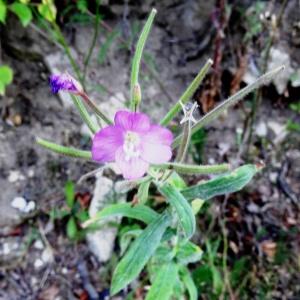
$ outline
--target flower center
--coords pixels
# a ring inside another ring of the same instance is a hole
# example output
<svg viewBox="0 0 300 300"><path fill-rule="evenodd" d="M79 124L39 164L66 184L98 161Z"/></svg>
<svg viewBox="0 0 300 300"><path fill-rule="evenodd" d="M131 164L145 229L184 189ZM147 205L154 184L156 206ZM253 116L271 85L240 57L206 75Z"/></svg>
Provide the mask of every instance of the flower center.
<svg viewBox="0 0 300 300"><path fill-rule="evenodd" d="M134 132L130 131L127 131L125 135L123 147L124 153L125 151L125 160L128 161L131 159L135 157L139 157L140 153L140 151L138 147L140 143L140 138L138 134Z"/></svg>

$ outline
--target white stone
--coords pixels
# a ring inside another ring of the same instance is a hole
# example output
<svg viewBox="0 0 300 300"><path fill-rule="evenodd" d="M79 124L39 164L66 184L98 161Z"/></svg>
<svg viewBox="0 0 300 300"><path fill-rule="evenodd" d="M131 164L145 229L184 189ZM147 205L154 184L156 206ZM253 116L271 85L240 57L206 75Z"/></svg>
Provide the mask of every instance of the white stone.
<svg viewBox="0 0 300 300"><path fill-rule="evenodd" d="M28 213L34 210L36 206L35 202L33 201L32 201L28 202L28 203L24 210L25 213Z"/></svg>
<svg viewBox="0 0 300 300"><path fill-rule="evenodd" d="M267 133L267 127L265 122L261 122L256 126L255 131L257 136L262 137L266 137Z"/></svg>
<svg viewBox="0 0 300 300"><path fill-rule="evenodd" d="M14 208L19 210L23 212L25 209L27 205L27 201L22 197L16 197L16 199L15 197L11 203L11 206Z"/></svg>
<svg viewBox="0 0 300 300"><path fill-rule="evenodd" d="M35 248L40 250L44 249L44 245L42 241L38 239L38 240L35 241L33 245L34 247Z"/></svg>
<svg viewBox="0 0 300 300"><path fill-rule="evenodd" d="M121 219L114 217L109 219L107 219L101 223L103 226L102 228L96 231L88 233L86 238L90 249L92 253L96 256L99 262L105 262L109 260L112 254L117 231L116 227L111 227L105 226L105 223L113 221L117 222ZM114 188L113 181L105 177L98 173L95 186L94 191L89 210L89 215L92 217L107 204L106 201L111 201L114 193ZM118 196L118 200L121 201L122 200L122 196Z"/></svg>
<svg viewBox="0 0 300 300"><path fill-rule="evenodd" d="M41 258L44 263L49 263L53 262L54 259L53 254L51 250L51 248L50 250L48 246L47 249L46 247L42 253Z"/></svg>
<svg viewBox="0 0 300 300"><path fill-rule="evenodd" d="M19 172L21 171L15 170L11 170L9 173L8 180L9 182L14 183L21 180L23 180L26 178Z"/></svg>
<svg viewBox="0 0 300 300"><path fill-rule="evenodd" d="M39 269L44 265L44 263L42 259L39 258L35 260L34 264L34 268Z"/></svg>

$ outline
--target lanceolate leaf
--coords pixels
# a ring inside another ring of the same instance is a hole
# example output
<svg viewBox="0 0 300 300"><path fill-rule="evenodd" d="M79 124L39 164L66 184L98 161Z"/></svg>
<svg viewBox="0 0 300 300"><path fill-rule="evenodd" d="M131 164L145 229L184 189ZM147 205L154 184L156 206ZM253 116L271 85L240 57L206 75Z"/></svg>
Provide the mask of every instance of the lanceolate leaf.
<svg viewBox="0 0 300 300"><path fill-rule="evenodd" d="M177 277L178 270L177 265L173 262L169 262L169 263L162 266L161 267L156 275L152 286L151 287L149 292L146 297L146 300L167 300L171 298L173 290Z"/></svg>
<svg viewBox="0 0 300 300"><path fill-rule="evenodd" d="M181 192L186 199L191 200L198 198L205 200L207 200L215 196L220 195L232 193L240 190L247 184L248 184L253 177L261 168L253 164L249 164L240 167L229 173L225 175L220 176L201 184L190 187L181 191Z"/></svg>
<svg viewBox="0 0 300 300"><path fill-rule="evenodd" d="M153 254L159 245L162 237L166 229L170 223L170 218L168 214L162 214L146 227L146 228L133 243L128 251L118 264L114 272L112 280L111 289L111 295L116 294L137 277Z"/></svg>
<svg viewBox="0 0 300 300"><path fill-rule="evenodd" d="M89 225L104 219L107 218L114 216L121 216L136 219L145 222L147 225L156 219L160 215L150 208L144 205L140 205L132 206L132 204L128 203L122 203L118 204L114 204L106 207L97 213L95 217L92 218L86 222L81 225L84 227L90 226Z"/></svg>
<svg viewBox="0 0 300 300"><path fill-rule="evenodd" d="M197 288L189 271L186 267L181 267L180 271L181 275L181 278L185 286L189 296L188 300L197 300L198 298L198 293Z"/></svg>
<svg viewBox="0 0 300 300"><path fill-rule="evenodd" d="M177 213L179 221L184 231L186 238L189 238L194 234L195 230L195 217L193 213L193 211L190 205L180 192L173 186L167 183L166 183L159 187L160 192L165 196L168 201L175 209Z"/></svg>

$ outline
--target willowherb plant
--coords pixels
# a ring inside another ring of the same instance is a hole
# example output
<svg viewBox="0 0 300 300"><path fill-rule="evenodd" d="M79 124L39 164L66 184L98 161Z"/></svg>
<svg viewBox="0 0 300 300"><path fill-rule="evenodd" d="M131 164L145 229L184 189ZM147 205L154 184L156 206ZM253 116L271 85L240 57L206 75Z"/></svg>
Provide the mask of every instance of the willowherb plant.
<svg viewBox="0 0 300 300"><path fill-rule="evenodd" d="M84 223L82 227L88 227L108 217L119 215L145 222L145 229L131 233L136 237L115 268L111 284L111 296L117 293L134 281L147 264L151 287L145 299L169 299L173 295L179 298L187 292L189 299L198 299L197 290L187 266L190 263L199 261L202 256L202 248L190 241L196 230L195 216L203 202L216 196L235 192L243 188L262 167L251 163L231 170L229 164L211 165L192 165L184 163L191 135L220 115L224 110L240 101L244 96L274 77L284 66L263 75L253 83L247 86L215 108L198 121L194 120L193 113L197 105L188 106L187 104L212 65L212 61L209 59L179 100L169 111L159 124L152 124L146 114L138 112L142 96L138 78L142 52L156 12L153 8L138 41L132 64L131 83L131 111L124 110L116 112L114 122L104 115L85 92L79 83L68 74L53 75L50 80L53 93L62 90L69 92L82 118L93 134L91 152L63 146L38 138L37 143L45 148L64 155L92 160L104 164L115 162L129 186L137 188L139 203L135 205L128 203L119 203L107 206L95 216ZM158 192L166 199L165 209L158 212L146 205L151 184L157 187ZM225 173L212 179L193 186L187 186L179 174L216 174ZM179 126L183 125L182 133L174 139L172 133L166 127L182 109L184 116ZM98 117L108 125L101 129L90 117L85 105L89 106ZM174 161L170 161L177 147L177 154Z"/></svg>

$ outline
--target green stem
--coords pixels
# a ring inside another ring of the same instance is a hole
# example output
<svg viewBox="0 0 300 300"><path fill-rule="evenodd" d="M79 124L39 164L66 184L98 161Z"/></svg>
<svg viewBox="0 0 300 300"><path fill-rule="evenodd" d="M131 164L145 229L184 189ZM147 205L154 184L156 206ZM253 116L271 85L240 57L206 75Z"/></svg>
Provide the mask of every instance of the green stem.
<svg viewBox="0 0 300 300"><path fill-rule="evenodd" d="M36 138L36 143L43 147L56 153L62 154L68 156L78 158L88 159L88 160L92 159L92 155L90 151L79 150L79 149L68 147L63 146L46 140L40 138Z"/></svg>
<svg viewBox="0 0 300 300"><path fill-rule="evenodd" d="M191 123L188 119L188 121L184 123L183 133L183 137L181 141L181 143L179 147L176 159L176 162L182 163L184 160L188 149L191 136Z"/></svg>
<svg viewBox="0 0 300 300"><path fill-rule="evenodd" d="M153 167L157 167L163 169L175 170L177 172L183 174L213 174L222 173L226 172L230 170L230 166L229 164L209 165L192 165L177 163L163 163L165 164L153 165Z"/></svg>
<svg viewBox="0 0 300 300"><path fill-rule="evenodd" d="M161 121L160 123L163 127L164 126L168 125L173 118L179 113L181 109L181 104L179 103L185 104L190 100L201 83L213 63L213 62L210 58L202 68L198 74L186 90L182 95L179 100L170 110L166 115Z"/></svg>
<svg viewBox="0 0 300 300"><path fill-rule="evenodd" d="M138 84L139 71L142 57L143 50L150 31L154 18L157 12L154 8L152 10L144 26L141 34L138 41L132 63L131 78L131 85L130 89L131 93L131 106L132 110L136 110L137 104L133 102L135 102L134 91L135 86Z"/></svg>
<svg viewBox="0 0 300 300"><path fill-rule="evenodd" d="M93 121L90 116L83 103L77 96L71 94L71 99L72 97L73 102L77 109L81 117L84 122L88 127L93 134L97 132L99 129L97 125Z"/></svg>
<svg viewBox="0 0 300 300"><path fill-rule="evenodd" d="M113 124L112 120L109 119L97 106L88 96L87 94L83 93L79 95L84 99L84 100L89 107L93 110L95 114L99 116L105 123L109 124Z"/></svg>
<svg viewBox="0 0 300 300"><path fill-rule="evenodd" d="M193 134L208 124L216 118L228 108L236 104L241 100L248 94L259 87L265 84L277 75L281 71L284 69L284 66L281 66L265 74L260 77L253 83L248 85L216 107L199 120L192 128L192 134ZM182 138L182 134L177 136L172 145L173 149L179 145Z"/></svg>

